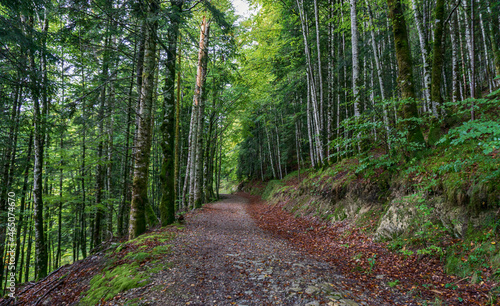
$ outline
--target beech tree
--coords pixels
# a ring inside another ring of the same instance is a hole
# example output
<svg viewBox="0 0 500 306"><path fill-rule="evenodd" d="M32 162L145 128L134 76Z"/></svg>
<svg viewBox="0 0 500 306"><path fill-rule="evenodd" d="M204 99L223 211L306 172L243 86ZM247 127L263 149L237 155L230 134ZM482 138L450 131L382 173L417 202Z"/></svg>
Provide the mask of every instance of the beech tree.
<svg viewBox="0 0 500 306"><path fill-rule="evenodd" d="M156 20L159 8L158 3L154 0L147 2L147 10L145 23L143 27L145 40L144 61L142 75L142 83L139 102L139 108L136 147L134 173L132 189L132 195L129 226L129 239L133 239L146 231L146 209L149 204L148 199L148 181L152 132L151 122L152 118L153 99L155 87L154 77L157 66L156 49L157 45L156 40L158 24Z"/></svg>

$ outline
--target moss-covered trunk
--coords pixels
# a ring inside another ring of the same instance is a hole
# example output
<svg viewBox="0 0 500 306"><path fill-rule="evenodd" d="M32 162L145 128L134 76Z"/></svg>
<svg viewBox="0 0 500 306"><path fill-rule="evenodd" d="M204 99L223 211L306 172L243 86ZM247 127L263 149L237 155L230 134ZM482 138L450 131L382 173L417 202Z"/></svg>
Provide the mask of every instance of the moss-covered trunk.
<svg viewBox="0 0 500 306"><path fill-rule="evenodd" d="M417 106L415 100L415 90L413 80L412 68L411 51L408 38L408 34L405 20L403 7L400 0L387 0L389 8L389 16L392 21L397 62L399 70L398 80L398 84L403 99L407 100L402 106L400 112L401 112L400 117L407 119L404 123L405 127L408 131L408 141L419 144L425 144L422 132L419 125L408 119L418 118Z"/></svg>
<svg viewBox="0 0 500 306"><path fill-rule="evenodd" d="M145 232L146 228L146 218L145 214L148 201L147 191L148 183L148 173L150 157L151 141L151 120L153 100L154 83L156 64L156 30L158 25L155 20L158 9L158 3L154 0L149 1L149 9L146 21L153 20L144 27L146 38L143 73L139 114L139 123L137 135L134 174L132 190L132 196L129 227L129 239L132 239Z"/></svg>
<svg viewBox="0 0 500 306"><path fill-rule="evenodd" d="M444 50L442 40L443 36L445 5L445 0L437 0L436 4L435 13L435 24L434 35L433 56L432 73L431 94L431 99L433 106L442 104L441 90L442 78L442 71L444 56Z"/></svg>
<svg viewBox="0 0 500 306"><path fill-rule="evenodd" d="M166 70L163 111L164 111L162 126L161 127L163 140L161 144L163 157L160 176L162 197L160 203L160 214L162 226L170 224L175 220L175 170L175 112L176 108L175 103L175 88L176 60L177 44L183 1L175 1L171 0L172 11L170 17L171 24L168 35L168 44L166 52Z"/></svg>

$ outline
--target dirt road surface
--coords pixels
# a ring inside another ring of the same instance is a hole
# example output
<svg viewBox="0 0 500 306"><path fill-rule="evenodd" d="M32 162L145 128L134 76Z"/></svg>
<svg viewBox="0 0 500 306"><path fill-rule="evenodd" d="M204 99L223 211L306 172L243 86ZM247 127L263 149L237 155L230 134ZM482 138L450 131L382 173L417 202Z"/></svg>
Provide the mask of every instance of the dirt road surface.
<svg viewBox="0 0 500 306"><path fill-rule="evenodd" d="M186 218L186 228L173 242L173 252L165 258L165 269L154 277L153 282L146 288L137 288L130 291L111 303L115 305L122 305L133 299L141 305L387 305L387 302L378 297L368 290L363 290L363 285L338 272L336 268L325 262L318 261L301 251L291 246L286 240L275 237L259 228L249 213L252 205L263 205L258 203L251 203L248 198L237 195L225 195L221 201L206 205ZM413 304L401 296L390 303L405 304Z"/></svg>

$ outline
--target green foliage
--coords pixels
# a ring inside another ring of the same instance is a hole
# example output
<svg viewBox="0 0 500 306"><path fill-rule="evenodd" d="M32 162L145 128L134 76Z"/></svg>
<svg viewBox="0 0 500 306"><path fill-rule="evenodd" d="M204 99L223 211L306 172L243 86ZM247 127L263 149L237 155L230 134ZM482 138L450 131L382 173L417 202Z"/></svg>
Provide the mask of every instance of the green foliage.
<svg viewBox="0 0 500 306"><path fill-rule="evenodd" d="M457 145L473 143L478 145L482 150L483 154L487 155L500 148L500 124L498 121L486 120L476 120L472 121L467 121L458 127L451 129L447 135L437 143L447 143L452 146L457 146Z"/></svg>
<svg viewBox="0 0 500 306"><path fill-rule="evenodd" d="M374 267L376 262L376 255L377 254L373 255L373 257L367 259L368 262L370 267L369 266L369 270L368 273L372 273Z"/></svg>
<svg viewBox="0 0 500 306"><path fill-rule="evenodd" d="M493 273L492 277L498 280L498 272L500 269L500 251L497 245L498 237L495 233L497 229L500 225L499 221L490 220L490 223L483 224L480 229L469 227L466 238L462 241L449 247L446 252L445 269L447 273L453 274L463 278L470 278L471 282L476 283L484 280L483 269L490 269Z"/></svg>
<svg viewBox="0 0 500 306"><path fill-rule="evenodd" d="M351 156L359 156L361 160L359 171L364 171L365 169L383 167L388 170L393 166L409 159L413 157L415 153L424 149L422 141L418 139L412 139L409 134L408 126L420 126L430 119L426 117L412 118L407 119L399 117L394 121L390 120L384 121L384 110L388 109L401 108L414 101L408 99L406 100L378 100L376 104L372 105L364 112L358 118L352 117L345 119L341 122L341 127L345 132L329 144L332 148L336 149L331 157L338 159ZM372 155L375 151L379 157L374 159ZM356 138L351 136L356 134ZM366 166L363 162L367 162Z"/></svg>
<svg viewBox="0 0 500 306"><path fill-rule="evenodd" d="M279 180L273 180L269 181L263 193L262 194L262 199L266 200L270 198L279 188L283 187L283 182L282 182Z"/></svg>

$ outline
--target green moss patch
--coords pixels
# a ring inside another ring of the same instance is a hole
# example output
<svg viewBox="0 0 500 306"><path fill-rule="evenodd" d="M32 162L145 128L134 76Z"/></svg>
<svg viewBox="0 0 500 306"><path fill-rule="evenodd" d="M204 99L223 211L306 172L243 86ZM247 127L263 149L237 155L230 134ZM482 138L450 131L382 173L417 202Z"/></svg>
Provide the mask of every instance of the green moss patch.
<svg viewBox="0 0 500 306"><path fill-rule="evenodd" d="M111 249L106 255L107 259L106 264L100 273L94 276L90 282L88 290L82 293L82 297L79 302L79 305L95 305L112 299L121 293L131 289L146 286L150 281L151 276L163 270L171 268L171 263L165 262L164 258L166 254L170 253L172 245L168 244L176 235L170 230L171 227L142 235L133 240L123 243L115 248ZM130 301L129 305L134 305L134 302Z"/></svg>

